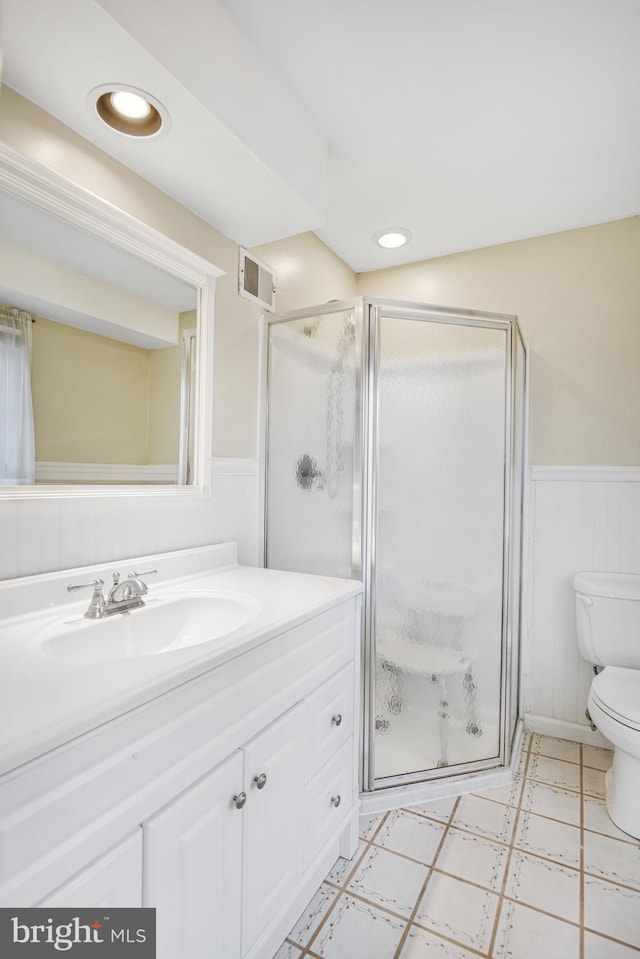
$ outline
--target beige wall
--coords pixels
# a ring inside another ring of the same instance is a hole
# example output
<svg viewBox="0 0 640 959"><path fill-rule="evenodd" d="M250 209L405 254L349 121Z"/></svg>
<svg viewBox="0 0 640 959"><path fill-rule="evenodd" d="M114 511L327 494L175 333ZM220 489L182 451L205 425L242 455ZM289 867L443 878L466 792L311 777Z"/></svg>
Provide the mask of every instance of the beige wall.
<svg viewBox="0 0 640 959"><path fill-rule="evenodd" d="M179 455L182 354L182 331L196 327L196 312L190 311L180 315L180 343L176 346L146 350L38 316L33 327L32 372L36 458L38 462L99 463L120 464L177 464Z"/></svg>
<svg viewBox="0 0 640 959"><path fill-rule="evenodd" d="M359 294L518 314L531 353L531 463L538 465L640 465L640 430L638 426L640 391L640 217L634 218L359 275Z"/></svg>
<svg viewBox="0 0 640 959"><path fill-rule="evenodd" d="M277 309L280 313L325 303L329 300L350 298L358 295L357 276L340 258L312 233L307 233L256 247L253 252L275 271L277 278Z"/></svg>
<svg viewBox="0 0 640 959"><path fill-rule="evenodd" d="M146 460L149 390L149 351L37 316L32 332L32 385L37 462L47 462L144 464Z"/></svg>

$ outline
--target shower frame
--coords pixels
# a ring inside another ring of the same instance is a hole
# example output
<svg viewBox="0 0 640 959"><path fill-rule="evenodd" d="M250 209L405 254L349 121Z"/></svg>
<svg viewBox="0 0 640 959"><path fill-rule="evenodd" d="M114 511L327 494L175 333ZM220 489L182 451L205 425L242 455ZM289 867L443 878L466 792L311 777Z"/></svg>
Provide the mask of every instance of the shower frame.
<svg viewBox="0 0 640 959"><path fill-rule="evenodd" d="M391 299L362 296L269 316L263 342L261 406L260 495L260 562L268 565L269 398L270 328L280 324L353 310L355 329L355 409L353 461L353 497L351 543L351 578L364 582L361 655L362 674L360 712L361 792L370 793L423 783L462 779L509 765L522 728L521 629L523 598L524 527L526 487L529 355L515 315L465 309ZM374 767L374 702L376 660L375 611L376 536L378 460L377 437L379 412L380 342L380 320L384 315L399 319L501 330L505 335L504 474L499 750L496 756L445 767L376 778ZM520 507L517 517L513 515L515 464L514 460L516 395L514 374L518 344L522 349L522 459L520 465ZM511 543L514 522L519 524L520 535L516 554ZM513 596L518 599L517 622L512 620ZM514 643L517 647L517 670L513 671Z"/></svg>

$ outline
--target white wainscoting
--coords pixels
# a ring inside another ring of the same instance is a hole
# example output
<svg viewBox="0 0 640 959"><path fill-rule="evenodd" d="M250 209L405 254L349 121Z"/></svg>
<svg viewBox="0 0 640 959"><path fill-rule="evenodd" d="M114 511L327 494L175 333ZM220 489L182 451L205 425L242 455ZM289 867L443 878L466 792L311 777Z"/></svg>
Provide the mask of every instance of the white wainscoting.
<svg viewBox="0 0 640 959"><path fill-rule="evenodd" d="M578 655L572 578L576 571L589 569L640 572L640 470L631 468L567 467L533 467L531 474L528 580L528 611L524 643L524 711L528 728L552 735L595 743L599 737L590 732L585 715L588 692L592 677L591 667Z"/></svg>
<svg viewBox="0 0 640 959"><path fill-rule="evenodd" d="M151 497L105 497L9 500L0 501L0 580L124 558L232 540L238 543L240 563L247 565L257 564L257 464L255 459L214 458L212 465L212 495L207 498L186 498L158 495Z"/></svg>
<svg viewBox="0 0 640 959"><path fill-rule="evenodd" d="M258 517L259 487L258 466L256 459L214 457L212 473L212 497L215 505L216 515L215 520L216 542L235 541L238 545L239 562L243 565L258 565L258 532L259 526Z"/></svg>
<svg viewBox="0 0 640 959"><path fill-rule="evenodd" d="M152 482L168 484L177 482L178 464L128 464L74 463L47 461L38 461L35 465L36 482L43 483L145 483Z"/></svg>

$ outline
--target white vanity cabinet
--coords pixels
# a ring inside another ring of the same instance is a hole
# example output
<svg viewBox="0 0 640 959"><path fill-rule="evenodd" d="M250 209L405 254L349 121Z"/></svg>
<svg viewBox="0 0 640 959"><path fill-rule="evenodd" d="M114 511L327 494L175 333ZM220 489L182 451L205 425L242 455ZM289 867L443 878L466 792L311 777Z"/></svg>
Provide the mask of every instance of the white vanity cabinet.
<svg viewBox="0 0 640 959"><path fill-rule="evenodd" d="M287 897L287 892L298 884L303 876L305 716L304 704L298 704L244 747L246 803L242 811L244 817L243 868L244 886L242 929L242 954L246 955Z"/></svg>
<svg viewBox="0 0 640 959"><path fill-rule="evenodd" d="M355 723L358 695L357 671L361 597L352 595L174 688L0 777L0 906L155 906L158 959L271 959L339 855L353 855L357 844L358 789Z"/></svg>
<svg viewBox="0 0 640 959"><path fill-rule="evenodd" d="M219 959L246 954L303 875L304 790L304 705L294 707L144 825L144 905L157 907L157 959L187 956L191 959Z"/></svg>
<svg viewBox="0 0 640 959"><path fill-rule="evenodd" d="M143 906L141 885L142 867L142 832L139 827L133 834L83 869L70 880L35 904L42 907L106 908L115 907L125 902L130 907Z"/></svg>
<svg viewBox="0 0 640 959"><path fill-rule="evenodd" d="M243 773L242 756L239 750L144 824L144 906L156 906L157 959L170 959L177 956L188 956L194 959L220 959L240 955L241 926L242 836L242 819L232 800L235 791L240 791Z"/></svg>

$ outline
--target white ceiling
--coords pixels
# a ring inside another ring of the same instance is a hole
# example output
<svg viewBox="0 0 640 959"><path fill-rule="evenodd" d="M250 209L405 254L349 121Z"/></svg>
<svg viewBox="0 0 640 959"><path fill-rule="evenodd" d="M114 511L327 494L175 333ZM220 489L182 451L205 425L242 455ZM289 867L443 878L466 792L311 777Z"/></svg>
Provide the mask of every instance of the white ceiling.
<svg viewBox="0 0 640 959"><path fill-rule="evenodd" d="M187 206L239 243L252 246L311 228L358 272L640 214L640 2L631 0L221 0L5 0L4 81ZM85 102L91 88L113 81L143 87L159 99L171 113L171 130L159 138L142 143L109 131L91 113ZM410 229L414 240L400 251L383 251L372 243L373 233L393 226Z"/></svg>

